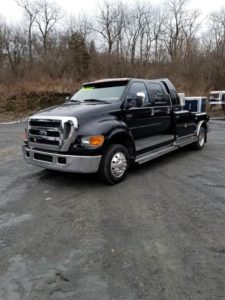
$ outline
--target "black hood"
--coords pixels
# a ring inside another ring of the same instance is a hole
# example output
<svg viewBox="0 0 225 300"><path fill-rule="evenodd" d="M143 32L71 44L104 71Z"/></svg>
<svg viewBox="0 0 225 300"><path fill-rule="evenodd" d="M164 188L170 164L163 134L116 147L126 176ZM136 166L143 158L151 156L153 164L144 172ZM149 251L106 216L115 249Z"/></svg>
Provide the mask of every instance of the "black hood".
<svg viewBox="0 0 225 300"><path fill-rule="evenodd" d="M54 106L41 111L35 114L34 117L37 116L70 116L80 118L85 117L92 116L113 111L119 109L121 106L121 102L115 102L117 103L103 104L93 104L85 103L79 104L69 103L65 103L59 106Z"/></svg>

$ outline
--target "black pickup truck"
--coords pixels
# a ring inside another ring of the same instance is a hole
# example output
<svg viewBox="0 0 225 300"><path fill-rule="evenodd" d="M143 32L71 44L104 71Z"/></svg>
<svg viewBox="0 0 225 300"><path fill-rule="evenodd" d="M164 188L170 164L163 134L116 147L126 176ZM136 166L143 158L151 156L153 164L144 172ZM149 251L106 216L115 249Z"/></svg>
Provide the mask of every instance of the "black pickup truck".
<svg viewBox="0 0 225 300"><path fill-rule="evenodd" d="M51 107L32 116L28 119L23 148L23 152L26 162L48 169L81 173L93 173L97 172L104 181L110 184L118 183L124 178L131 164L142 164L186 145L191 145L196 149L201 150L207 140L207 123L209 119L206 113L193 113L187 110L182 110L176 89L168 79L149 80L143 79L120 78L118 79L108 79L85 83L80 90L67 100L63 105Z"/></svg>

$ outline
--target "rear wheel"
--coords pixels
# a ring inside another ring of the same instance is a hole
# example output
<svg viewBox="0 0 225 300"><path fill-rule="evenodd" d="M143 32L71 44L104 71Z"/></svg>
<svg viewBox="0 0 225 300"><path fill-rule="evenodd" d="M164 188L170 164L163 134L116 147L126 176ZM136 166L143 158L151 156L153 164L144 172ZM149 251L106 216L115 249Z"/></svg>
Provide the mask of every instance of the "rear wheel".
<svg viewBox="0 0 225 300"><path fill-rule="evenodd" d="M128 169L130 165L130 160L128 150L122 145L118 144L116 145L111 145L106 151L103 156L100 164L99 173L100 177L104 182L112 185L121 181L124 179L127 173Z"/></svg>
<svg viewBox="0 0 225 300"><path fill-rule="evenodd" d="M198 141L197 141L192 145L195 150L199 150L203 149L205 142L206 136L206 132L205 128L201 127L198 135Z"/></svg>

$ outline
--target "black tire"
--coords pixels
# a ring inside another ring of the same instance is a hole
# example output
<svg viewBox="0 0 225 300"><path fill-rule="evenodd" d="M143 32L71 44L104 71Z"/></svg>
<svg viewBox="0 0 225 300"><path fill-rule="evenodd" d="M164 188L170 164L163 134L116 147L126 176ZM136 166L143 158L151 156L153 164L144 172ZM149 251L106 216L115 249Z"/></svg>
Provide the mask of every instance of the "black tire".
<svg viewBox="0 0 225 300"><path fill-rule="evenodd" d="M127 148L122 145L118 144L113 144L115 145L110 145L104 154L101 161L99 169L99 175L101 180L105 183L112 185L121 182L125 177L129 168L130 164L130 159L129 154ZM115 163L115 167L113 166ZM115 168L116 166L117 164L117 168ZM126 162L124 160L125 158Z"/></svg>
<svg viewBox="0 0 225 300"><path fill-rule="evenodd" d="M202 150L204 146L206 138L206 131L204 127L201 127L199 133L198 137L198 141L196 141L196 142L192 144L192 148L195 150Z"/></svg>

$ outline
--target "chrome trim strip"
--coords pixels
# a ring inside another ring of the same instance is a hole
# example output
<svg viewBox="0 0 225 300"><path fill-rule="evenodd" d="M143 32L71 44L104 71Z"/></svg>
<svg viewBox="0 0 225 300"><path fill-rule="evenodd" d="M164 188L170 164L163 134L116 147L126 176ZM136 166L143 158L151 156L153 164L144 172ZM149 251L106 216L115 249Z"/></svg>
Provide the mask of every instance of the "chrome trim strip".
<svg viewBox="0 0 225 300"><path fill-rule="evenodd" d="M205 112L201 113L193 113L197 116L206 115L208 114Z"/></svg>
<svg viewBox="0 0 225 300"><path fill-rule="evenodd" d="M151 123L153 124L148 124L140 126L132 127L130 127L130 130L134 130L138 128L145 128L154 126L158 126L162 124L163 123Z"/></svg>
<svg viewBox="0 0 225 300"><path fill-rule="evenodd" d="M30 129L35 130L44 130L50 132L60 132L59 128L53 128L52 126L52 128L37 126L29 125L30 127Z"/></svg>
<svg viewBox="0 0 225 300"><path fill-rule="evenodd" d="M179 114L188 113L190 112L188 110L184 110L182 111L174 111L175 114Z"/></svg>
<svg viewBox="0 0 225 300"><path fill-rule="evenodd" d="M34 149L36 148L46 150L50 150L59 151L60 149L59 150L59 145L43 144L45 143L30 142L30 141L28 142L29 148Z"/></svg>
<svg viewBox="0 0 225 300"><path fill-rule="evenodd" d="M44 136L39 135L35 134L30 134L29 132L29 137L34 138L40 138L44 140L55 141L59 142L59 139L61 138L58 137Z"/></svg>
<svg viewBox="0 0 225 300"><path fill-rule="evenodd" d="M146 103L144 104L148 104L148 105L140 107L131 107L127 110L131 111L130 110L143 109L150 108L148 109L157 108L169 108L167 107L171 108L171 105L166 105L164 106L160 105L162 106L153 105Z"/></svg>
<svg viewBox="0 0 225 300"><path fill-rule="evenodd" d="M191 134L178 137L177 138L178 142L180 140L188 139L187 138L196 136L196 133L193 133Z"/></svg>
<svg viewBox="0 0 225 300"><path fill-rule="evenodd" d="M225 104L225 101L209 101L209 104L212 105L220 105Z"/></svg>
<svg viewBox="0 0 225 300"><path fill-rule="evenodd" d="M30 117L29 120L37 119L39 121L46 121L46 120L54 122L55 120L62 121L63 124L67 122L72 121L74 125L75 128L78 128L78 121L76 117L55 116L48 116L40 115L36 114L36 115Z"/></svg>

